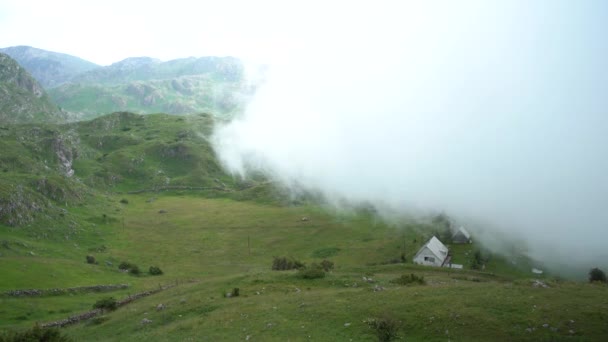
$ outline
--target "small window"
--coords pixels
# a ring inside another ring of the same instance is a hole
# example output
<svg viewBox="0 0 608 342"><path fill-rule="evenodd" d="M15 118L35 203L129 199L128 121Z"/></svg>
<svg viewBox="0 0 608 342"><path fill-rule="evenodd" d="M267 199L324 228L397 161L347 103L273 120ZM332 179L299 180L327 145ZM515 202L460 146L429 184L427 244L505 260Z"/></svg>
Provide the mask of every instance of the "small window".
<svg viewBox="0 0 608 342"><path fill-rule="evenodd" d="M431 262L435 262L435 258L433 257L424 257L424 260L427 261Z"/></svg>

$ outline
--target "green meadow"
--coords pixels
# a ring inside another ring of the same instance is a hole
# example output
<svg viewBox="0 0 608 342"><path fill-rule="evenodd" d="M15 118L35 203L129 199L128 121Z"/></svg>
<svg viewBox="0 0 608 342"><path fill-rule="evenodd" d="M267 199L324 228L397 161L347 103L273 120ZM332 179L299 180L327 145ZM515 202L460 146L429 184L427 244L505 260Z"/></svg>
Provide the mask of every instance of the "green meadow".
<svg viewBox="0 0 608 342"><path fill-rule="evenodd" d="M90 214L89 221L96 223L65 240L32 240L27 229L3 228L1 239L9 243L2 250L2 274L0 290L32 288L62 288L103 284L129 284L130 288L104 293L85 293L28 297L1 296L0 324L3 329L29 328L34 324L57 320L89 310L97 300L110 296L121 299L133 294L171 284L176 286L81 323L62 328L62 332L75 340L100 341L142 340L167 341L257 340L262 341L327 341L338 340L373 341L379 339L367 321L390 316L396 322L398 339L415 341L452 340L480 341L495 340L599 340L608 335L606 286L561 280L553 277L540 278L545 286L535 286L532 275L516 270L501 273L467 269L455 270L416 266L410 262L423 235L412 222L403 226L388 225L363 212L339 213L319 205L282 205L218 198L175 192L170 194L149 194L110 196L105 207L78 208L76 215ZM301 279L296 271L272 271L273 256L288 256L310 265L325 259L333 261L336 266L321 279ZM425 285L400 285L391 281L411 272L425 278ZM138 276L121 272L117 267L122 260L134 263L144 271ZM475 246L467 245L452 248L462 262ZM508 267L501 258L492 258L486 269L504 269ZM158 276L147 275L147 268L152 265L160 267L165 274ZM99 213L112 208L113 216L104 220ZM86 264L85 255L93 255L98 264ZM239 297L225 297L235 288L239 289ZM406 263L394 262L403 252Z"/></svg>
<svg viewBox="0 0 608 342"><path fill-rule="evenodd" d="M522 256L502 257L477 244L449 245L454 263L465 265L462 270L418 266L411 262L418 249L435 233L445 234L445 222L410 218L385 222L369 208L335 209L311 194L294 198L263 177L240 179L224 172L209 141L217 120L207 114L179 117L160 114L142 116L129 113L115 113L90 121L59 125L46 124L0 125L0 328L6 335L88 312L101 299L122 300L149 290L166 289L80 322L59 329L60 333L76 341L361 341L390 340L425 341L603 341L608 334L608 286L564 279L558 274L533 275L530 270L534 263ZM306 270L272 270L275 257L305 264ZM37 296L16 296L9 293L25 289L45 290ZM475 251L482 250L484 268L472 269ZM141 273L135 275L118 268L124 262L137 266ZM100 292L89 287L123 284L128 287ZM161 268L163 275L150 275L150 266ZM331 265L324 272L315 265ZM71 167L74 176L65 176Z"/></svg>

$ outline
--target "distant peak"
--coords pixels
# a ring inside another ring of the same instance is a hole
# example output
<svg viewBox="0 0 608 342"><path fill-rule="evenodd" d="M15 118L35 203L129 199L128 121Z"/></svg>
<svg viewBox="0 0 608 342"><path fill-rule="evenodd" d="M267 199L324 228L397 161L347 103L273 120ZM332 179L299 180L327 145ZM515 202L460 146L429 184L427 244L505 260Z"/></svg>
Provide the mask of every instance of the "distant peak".
<svg viewBox="0 0 608 342"><path fill-rule="evenodd" d="M130 57L120 61L112 64L112 66L124 66L122 67L136 66L150 64L156 64L161 62L161 60L159 59L148 57L142 56L144 57Z"/></svg>

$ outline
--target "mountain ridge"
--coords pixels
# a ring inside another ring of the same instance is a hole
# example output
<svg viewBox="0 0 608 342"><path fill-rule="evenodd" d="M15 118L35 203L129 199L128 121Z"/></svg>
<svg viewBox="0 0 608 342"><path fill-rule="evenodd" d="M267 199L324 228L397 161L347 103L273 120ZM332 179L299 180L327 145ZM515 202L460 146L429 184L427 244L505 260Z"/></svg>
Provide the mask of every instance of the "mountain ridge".
<svg viewBox="0 0 608 342"><path fill-rule="evenodd" d="M96 64L78 57L63 53L44 50L29 46L23 45L1 48L0 51L10 56L14 59L32 75L44 88L50 88L64 83L68 81L77 74L96 68L101 67Z"/></svg>
<svg viewBox="0 0 608 342"><path fill-rule="evenodd" d="M127 111L141 114L164 113L180 115L206 112L221 116L230 116L242 109L249 96L255 91L255 87L245 80L244 64L237 58L228 56L222 57L211 56L179 58L167 61L145 56L137 57L129 57L107 66L100 66L69 55L23 46L0 49L14 54L17 61L36 78L40 81L54 101L73 118L83 120L118 111Z"/></svg>

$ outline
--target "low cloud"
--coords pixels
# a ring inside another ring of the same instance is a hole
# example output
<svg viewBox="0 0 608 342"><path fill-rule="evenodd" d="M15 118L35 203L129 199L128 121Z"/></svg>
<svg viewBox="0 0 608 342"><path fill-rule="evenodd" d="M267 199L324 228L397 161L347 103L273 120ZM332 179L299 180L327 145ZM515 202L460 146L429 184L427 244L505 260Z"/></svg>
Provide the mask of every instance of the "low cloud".
<svg viewBox="0 0 608 342"><path fill-rule="evenodd" d="M227 169L244 176L249 170L260 170L287 184L297 183L309 189L319 190L332 198L345 198L353 202L370 202L394 212L423 213L444 211L481 234L490 245L492 235L525 240L530 256L558 269L562 267L585 269L606 264L608 232L608 98L605 94L608 81L608 44L604 37L608 24L591 5L577 5L558 2L531 5L520 1L498 7L495 3L469 2L465 5L431 3L410 8L403 15L394 7L359 9L355 18L344 11L342 20L324 21L302 41L302 45L271 65L266 84L260 89L243 116L216 131L215 147Z"/></svg>

